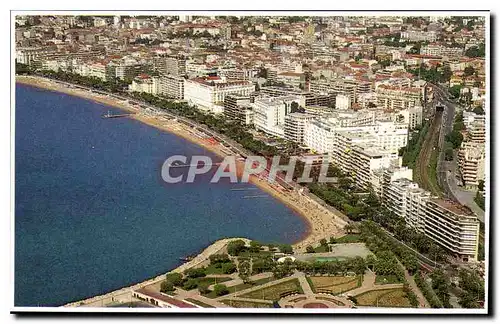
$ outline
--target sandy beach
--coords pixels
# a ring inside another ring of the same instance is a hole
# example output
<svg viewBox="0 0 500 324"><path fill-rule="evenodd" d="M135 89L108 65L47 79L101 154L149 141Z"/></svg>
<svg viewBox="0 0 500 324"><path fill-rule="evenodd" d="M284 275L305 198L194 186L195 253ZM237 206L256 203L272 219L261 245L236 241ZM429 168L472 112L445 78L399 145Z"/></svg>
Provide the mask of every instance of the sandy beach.
<svg viewBox="0 0 500 324"><path fill-rule="evenodd" d="M231 153L221 144L211 142L205 137L196 132L190 127L176 121L166 119L161 117L143 113L139 107L130 104L126 101L122 101L112 97L76 88L72 88L45 78L30 76L16 76L16 82L76 96L136 113L127 118L133 118L149 125L184 138L222 157L226 156ZM329 210L310 198L296 191L291 191L285 190L280 186L254 177L250 180L261 189L278 199L292 209L299 215L308 221L308 228L307 233L300 241L293 244L294 249L298 251L304 251L308 245L316 244L323 238L327 239L331 236L337 237L344 234L343 228L346 223L339 211ZM243 162L239 162L238 169L240 173L243 168Z"/></svg>

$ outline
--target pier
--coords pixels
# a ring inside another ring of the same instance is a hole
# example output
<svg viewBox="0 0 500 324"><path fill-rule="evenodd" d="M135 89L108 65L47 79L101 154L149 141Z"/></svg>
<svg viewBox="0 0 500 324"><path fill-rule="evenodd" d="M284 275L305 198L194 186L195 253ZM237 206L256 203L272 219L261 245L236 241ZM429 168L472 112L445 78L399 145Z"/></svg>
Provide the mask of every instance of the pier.
<svg viewBox="0 0 500 324"><path fill-rule="evenodd" d="M127 117L131 115L133 115L136 113L128 113L116 114L112 114L111 111L108 111L106 114L102 115L102 118L116 118Z"/></svg>

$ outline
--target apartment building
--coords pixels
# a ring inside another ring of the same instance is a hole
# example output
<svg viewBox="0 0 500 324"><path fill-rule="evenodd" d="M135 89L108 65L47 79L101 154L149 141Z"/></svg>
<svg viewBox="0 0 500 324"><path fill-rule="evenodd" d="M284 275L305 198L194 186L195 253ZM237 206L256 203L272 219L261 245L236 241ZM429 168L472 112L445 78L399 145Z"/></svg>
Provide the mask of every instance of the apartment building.
<svg viewBox="0 0 500 324"><path fill-rule="evenodd" d="M163 71L167 74L170 74L174 76L182 76L186 75L186 58L181 56L166 56L165 59L165 71Z"/></svg>
<svg viewBox="0 0 500 324"><path fill-rule="evenodd" d="M464 52L464 51L463 47L447 47L442 45L434 44L428 44L430 45L425 45L421 47L420 52L421 55L437 56L454 57L458 57L463 56Z"/></svg>
<svg viewBox="0 0 500 324"><path fill-rule="evenodd" d="M255 87L253 83L249 81L228 81L224 78L216 77L205 77L187 80L185 81L184 92L184 99L190 103L195 105L200 109L212 112L213 113L223 113L224 109L223 104L226 96L231 95L249 96L253 92L255 91Z"/></svg>
<svg viewBox="0 0 500 324"><path fill-rule="evenodd" d="M467 133L466 140L470 142L481 144L485 144L486 134L485 124L484 120L482 121L475 121L472 123L470 125L467 129Z"/></svg>
<svg viewBox="0 0 500 324"><path fill-rule="evenodd" d="M459 259L464 262L477 261L479 237L479 221L475 215L467 208L454 202L437 198L431 196L430 192L419 188L417 184L407 179L398 179L391 182L387 188L383 204L391 211L395 214L405 219L406 223L454 254Z"/></svg>
<svg viewBox="0 0 500 324"><path fill-rule="evenodd" d="M474 123L480 123L485 124L486 116L487 115L480 115L473 112L467 111L463 111L463 121L465 126L467 130L471 129Z"/></svg>
<svg viewBox="0 0 500 324"><path fill-rule="evenodd" d="M227 119L236 121L242 124L248 125L253 123L253 112L252 108L250 104L251 100L250 96L245 96L229 95L225 97L224 104L224 115Z"/></svg>
<svg viewBox="0 0 500 324"><path fill-rule="evenodd" d="M376 90L377 100L377 107L381 107L385 109L394 110L403 110L417 106L419 106L422 98L422 91L420 88L402 87L393 86L385 85L379 85Z"/></svg>
<svg viewBox="0 0 500 324"><path fill-rule="evenodd" d="M458 152L458 169L464 185L468 189L472 189L477 190L480 181L485 179L485 171L486 157L484 144L469 142L462 142L460 150Z"/></svg>
<svg viewBox="0 0 500 324"><path fill-rule="evenodd" d="M406 179L413 180L413 170L407 167L399 166L391 166L387 168L381 168L373 171L371 175L371 182L372 188L379 199L382 201L385 199L385 189L388 188L390 183L398 179L404 178Z"/></svg>
<svg viewBox="0 0 500 324"><path fill-rule="evenodd" d="M255 128L268 134L282 138L285 138L285 129L284 131L285 118L291 111L291 106L293 102L297 102L299 99L294 96L284 96L280 97L257 97L251 105L254 113L253 118Z"/></svg>
<svg viewBox="0 0 500 324"><path fill-rule="evenodd" d="M425 235L451 252L458 258L464 262L477 261L478 255L479 239L480 223L476 216L471 210L466 207L449 200L445 200L437 198L430 198L427 202L425 211L424 228Z"/></svg>
<svg viewBox="0 0 500 324"><path fill-rule="evenodd" d="M159 88L160 82L158 77L152 77L148 75L142 74L135 78L129 86L129 91L142 93L142 92L151 94L155 95L159 94Z"/></svg>
<svg viewBox="0 0 500 324"><path fill-rule="evenodd" d="M415 42L422 41L434 42L437 40L437 36L436 32L432 31L410 30L406 30L408 31L401 31L400 34L401 39Z"/></svg>
<svg viewBox="0 0 500 324"><path fill-rule="evenodd" d="M367 190L371 185L372 175L375 170L392 167L401 167L401 158L399 158L397 153L384 150L365 144L353 145L348 164L349 164L348 169L349 170L355 185L362 190Z"/></svg>
<svg viewBox="0 0 500 324"><path fill-rule="evenodd" d="M337 109L341 110L345 110L350 109L351 105L351 101L349 97L345 95L340 94L336 96L335 107Z"/></svg>
<svg viewBox="0 0 500 324"><path fill-rule="evenodd" d="M405 219L407 225L415 228L422 229L423 225L423 219L425 215L425 198L427 196L421 193L419 198L419 188L418 184L413 182L409 179L401 178L390 182L384 189L384 198L382 202L385 207L396 215L404 219ZM420 209L416 206L419 201L421 204ZM412 209L407 209L407 206L411 206ZM412 196L409 192L413 192ZM413 214L409 211L413 210ZM410 200L415 199L414 202Z"/></svg>
<svg viewBox="0 0 500 324"><path fill-rule="evenodd" d="M184 100L184 85L186 80L182 77L178 77L171 75L162 75L159 79L159 93L169 98L180 100Z"/></svg>
<svg viewBox="0 0 500 324"><path fill-rule="evenodd" d="M418 103L416 106L401 110L394 114L393 115L395 122L399 122L407 124L409 129L412 130L416 128L422 124L423 116L423 107Z"/></svg>
<svg viewBox="0 0 500 324"><path fill-rule="evenodd" d="M300 144L304 144L304 136L307 124L314 119L315 116L304 113L295 113L291 113L285 116L284 131L284 135L286 139L294 142Z"/></svg>

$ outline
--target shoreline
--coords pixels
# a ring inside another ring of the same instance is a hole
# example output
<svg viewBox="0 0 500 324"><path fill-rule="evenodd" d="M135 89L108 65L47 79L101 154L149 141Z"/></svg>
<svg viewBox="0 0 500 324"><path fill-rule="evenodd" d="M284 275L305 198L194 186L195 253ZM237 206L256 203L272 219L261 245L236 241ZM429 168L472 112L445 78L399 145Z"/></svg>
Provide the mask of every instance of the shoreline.
<svg viewBox="0 0 500 324"><path fill-rule="evenodd" d="M344 234L343 227L346 223L340 216L335 214L318 203L307 197L294 191L288 192L282 192L281 186L271 184L264 180L259 179L255 177L251 177L250 182L259 188L272 196L291 209L306 221L307 227L306 231L303 236L298 241L291 244L296 250L305 250L306 246L319 242L323 238L329 239L330 236L339 236L339 234ZM158 129L172 134L178 136L211 152L222 158L228 155L225 151L225 148L220 145L213 145L204 139L193 134L192 130L183 124L172 121L165 121L153 116L148 116L139 114L139 109L125 102L104 95L75 88L70 88L54 81L36 76L16 76L16 83L19 83L47 90L59 92L71 95L131 112L138 113L125 118L131 118ZM237 166L238 173L242 172L243 163L239 162Z"/></svg>
<svg viewBox="0 0 500 324"><path fill-rule="evenodd" d="M317 243L323 238L327 239L331 236L339 237L344 234L343 228L346 223L341 214L337 215L310 198L295 191L285 191L278 185L274 185L264 180L251 176L250 182L289 208L306 222L307 229L301 238L292 245L295 251L305 251L306 247ZM27 85L46 90L58 92L82 98L137 114L126 117L131 118L148 125L182 138L223 158L229 154L224 146L219 144L214 145L185 125L175 121L161 119L156 116L149 116L140 113L140 109L126 102L104 95L77 88L72 88L45 78L34 76L16 76L16 83ZM78 306L83 302L87 304L102 300L109 296L113 296L157 282L163 279L165 274L154 277L136 284L82 300L69 303L64 306ZM220 239L208 247L193 260L165 273L167 273L195 266L194 261L214 245L228 239ZM240 178L244 163L238 160L237 172Z"/></svg>

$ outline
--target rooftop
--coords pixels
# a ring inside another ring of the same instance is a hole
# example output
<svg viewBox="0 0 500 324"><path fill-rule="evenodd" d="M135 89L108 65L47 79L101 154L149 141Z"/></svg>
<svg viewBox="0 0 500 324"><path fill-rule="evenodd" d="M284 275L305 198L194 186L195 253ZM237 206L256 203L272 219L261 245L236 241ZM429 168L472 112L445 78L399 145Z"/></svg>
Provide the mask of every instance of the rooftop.
<svg viewBox="0 0 500 324"><path fill-rule="evenodd" d="M475 216L475 215L469 208L454 201L447 199L435 198L431 198L430 201L443 208L448 210L453 213L458 215L469 216Z"/></svg>
<svg viewBox="0 0 500 324"><path fill-rule="evenodd" d="M145 289L146 288L142 288L138 290L135 291L137 292L148 296L162 301L180 308L198 308L198 307L180 300L170 297L160 293Z"/></svg>

